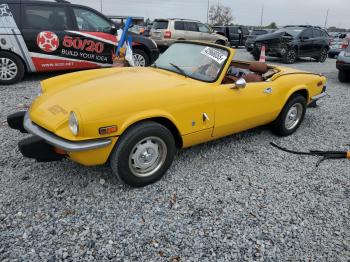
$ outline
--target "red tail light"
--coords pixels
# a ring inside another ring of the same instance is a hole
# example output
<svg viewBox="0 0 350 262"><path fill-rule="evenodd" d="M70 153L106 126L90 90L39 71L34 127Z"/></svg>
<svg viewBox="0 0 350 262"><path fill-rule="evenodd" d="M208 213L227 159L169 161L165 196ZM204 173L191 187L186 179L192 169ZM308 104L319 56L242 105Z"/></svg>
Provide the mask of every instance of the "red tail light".
<svg viewBox="0 0 350 262"><path fill-rule="evenodd" d="M165 33L164 31L164 38L171 38L171 32L170 31L166 31Z"/></svg>
<svg viewBox="0 0 350 262"><path fill-rule="evenodd" d="M345 39L342 44L341 47L342 49L346 49L349 45L350 39Z"/></svg>

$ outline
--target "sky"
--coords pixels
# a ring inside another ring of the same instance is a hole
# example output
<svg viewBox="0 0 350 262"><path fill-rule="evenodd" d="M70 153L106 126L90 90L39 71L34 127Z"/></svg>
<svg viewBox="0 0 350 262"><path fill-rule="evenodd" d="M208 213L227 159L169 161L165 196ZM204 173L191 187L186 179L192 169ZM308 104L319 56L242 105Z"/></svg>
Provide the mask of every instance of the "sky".
<svg viewBox="0 0 350 262"><path fill-rule="evenodd" d="M335 26L343 28L350 28L350 0L253 0L219 0L219 4L231 7L235 24L252 25L260 25L261 13L263 4L264 8L263 24L266 25L272 22L276 22L278 26L294 24L304 24L324 26L328 8L329 12L327 26ZM102 0L103 14L110 15L141 16L147 18L169 18L173 17L180 18L188 18L207 22L207 12L208 0ZM100 11L100 4L101 0L69 0L73 3L87 5ZM210 5L217 4L218 0L209 0Z"/></svg>

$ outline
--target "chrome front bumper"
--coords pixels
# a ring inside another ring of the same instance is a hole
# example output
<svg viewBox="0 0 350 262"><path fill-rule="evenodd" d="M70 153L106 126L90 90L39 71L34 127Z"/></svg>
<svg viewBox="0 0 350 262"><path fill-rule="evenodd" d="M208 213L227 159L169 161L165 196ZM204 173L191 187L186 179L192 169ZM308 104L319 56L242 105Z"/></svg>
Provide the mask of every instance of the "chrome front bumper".
<svg viewBox="0 0 350 262"><path fill-rule="evenodd" d="M84 151L89 150L95 149L107 146L111 144L111 139L102 139L83 141L70 141L59 137L51 133L40 127L31 121L29 116L29 112L27 112L24 117L23 125L26 130L30 133L43 139L49 144L53 146L64 150L68 152Z"/></svg>

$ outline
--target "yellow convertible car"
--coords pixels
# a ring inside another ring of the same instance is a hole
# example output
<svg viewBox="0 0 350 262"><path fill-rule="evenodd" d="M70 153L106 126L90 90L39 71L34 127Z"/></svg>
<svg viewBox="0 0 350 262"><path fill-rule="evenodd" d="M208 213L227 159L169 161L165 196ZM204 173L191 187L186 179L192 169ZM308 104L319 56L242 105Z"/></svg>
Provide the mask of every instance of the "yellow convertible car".
<svg viewBox="0 0 350 262"><path fill-rule="evenodd" d="M18 112L8 117L8 124L13 128L33 135L19 142L20 151L26 157L33 158L39 161L54 161L66 158L87 166L110 163L113 173L124 183L134 187L144 186L160 179L171 165L176 148L184 148L270 123L273 131L280 136L290 135L298 128L304 117L307 106L325 95L326 80L324 76L289 68L272 66L257 62L234 61L235 50L230 48L217 45L183 41L173 44L150 68L116 68L93 70L71 73L46 80L41 83L41 94L33 102L28 112Z"/></svg>

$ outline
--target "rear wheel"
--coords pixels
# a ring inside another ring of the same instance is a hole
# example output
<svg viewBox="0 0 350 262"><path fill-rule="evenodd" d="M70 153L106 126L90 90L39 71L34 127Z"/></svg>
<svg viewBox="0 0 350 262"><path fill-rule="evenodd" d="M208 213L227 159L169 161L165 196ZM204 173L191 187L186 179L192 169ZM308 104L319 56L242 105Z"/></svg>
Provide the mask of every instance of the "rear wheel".
<svg viewBox="0 0 350 262"><path fill-rule="evenodd" d="M296 94L291 97L287 102L281 112L277 119L272 123L272 131L278 135L282 136L286 136L290 135L296 131L300 125L304 118L306 110L306 99L302 95Z"/></svg>
<svg viewBox="0 0 350 262"><path fill-rule="evenodd" d="M338 78L340 82L348 82L350 79L350 77L347 75L350 74L350 72L348 72L344 70L339 70L338 74Z"/></svg>
<svg viewBox="0 0 350 262"><path fill-rule="evenodd" d="M133 57L135 65L135 66L142 67L146 67L150 65L150 60L148 56L143 50L139 49L134 49L133 52Z"/></svg>
<svg viewBox="0 0 350 262"><path fill-rule="evenodd" d="M297 59L297 51L293 48L291 48L287 50L282 57L282 59L283 63L290 64L294 64Z"/></svg>
<svg viewBox="0 0 350 262"><path fill-rule="evenodd" d="M216 41L216 44L225 46L225 42L221 40L217 40L219 41Z"/></svg>
<svg viewBox="0 0 350 262"><path fill-rule="evenodd" d="M2 85L6 85L13 84L18 82L22 79L24 75L25 69L24 65L21 59L16 55L11 53L5 52L0 52L0 84Z"/></svg>
<svg viewBox="0 0 350 262"><path fill-rule="evenodd" d="M175 141L171 132L164 126L154 122L148 121L136 124L126 131L119 139L110 157L110 164L114 174L121 182L133 187L141 187L152 183L158 180L163 176L170 166L173 160L175 152Z"/></svg>

